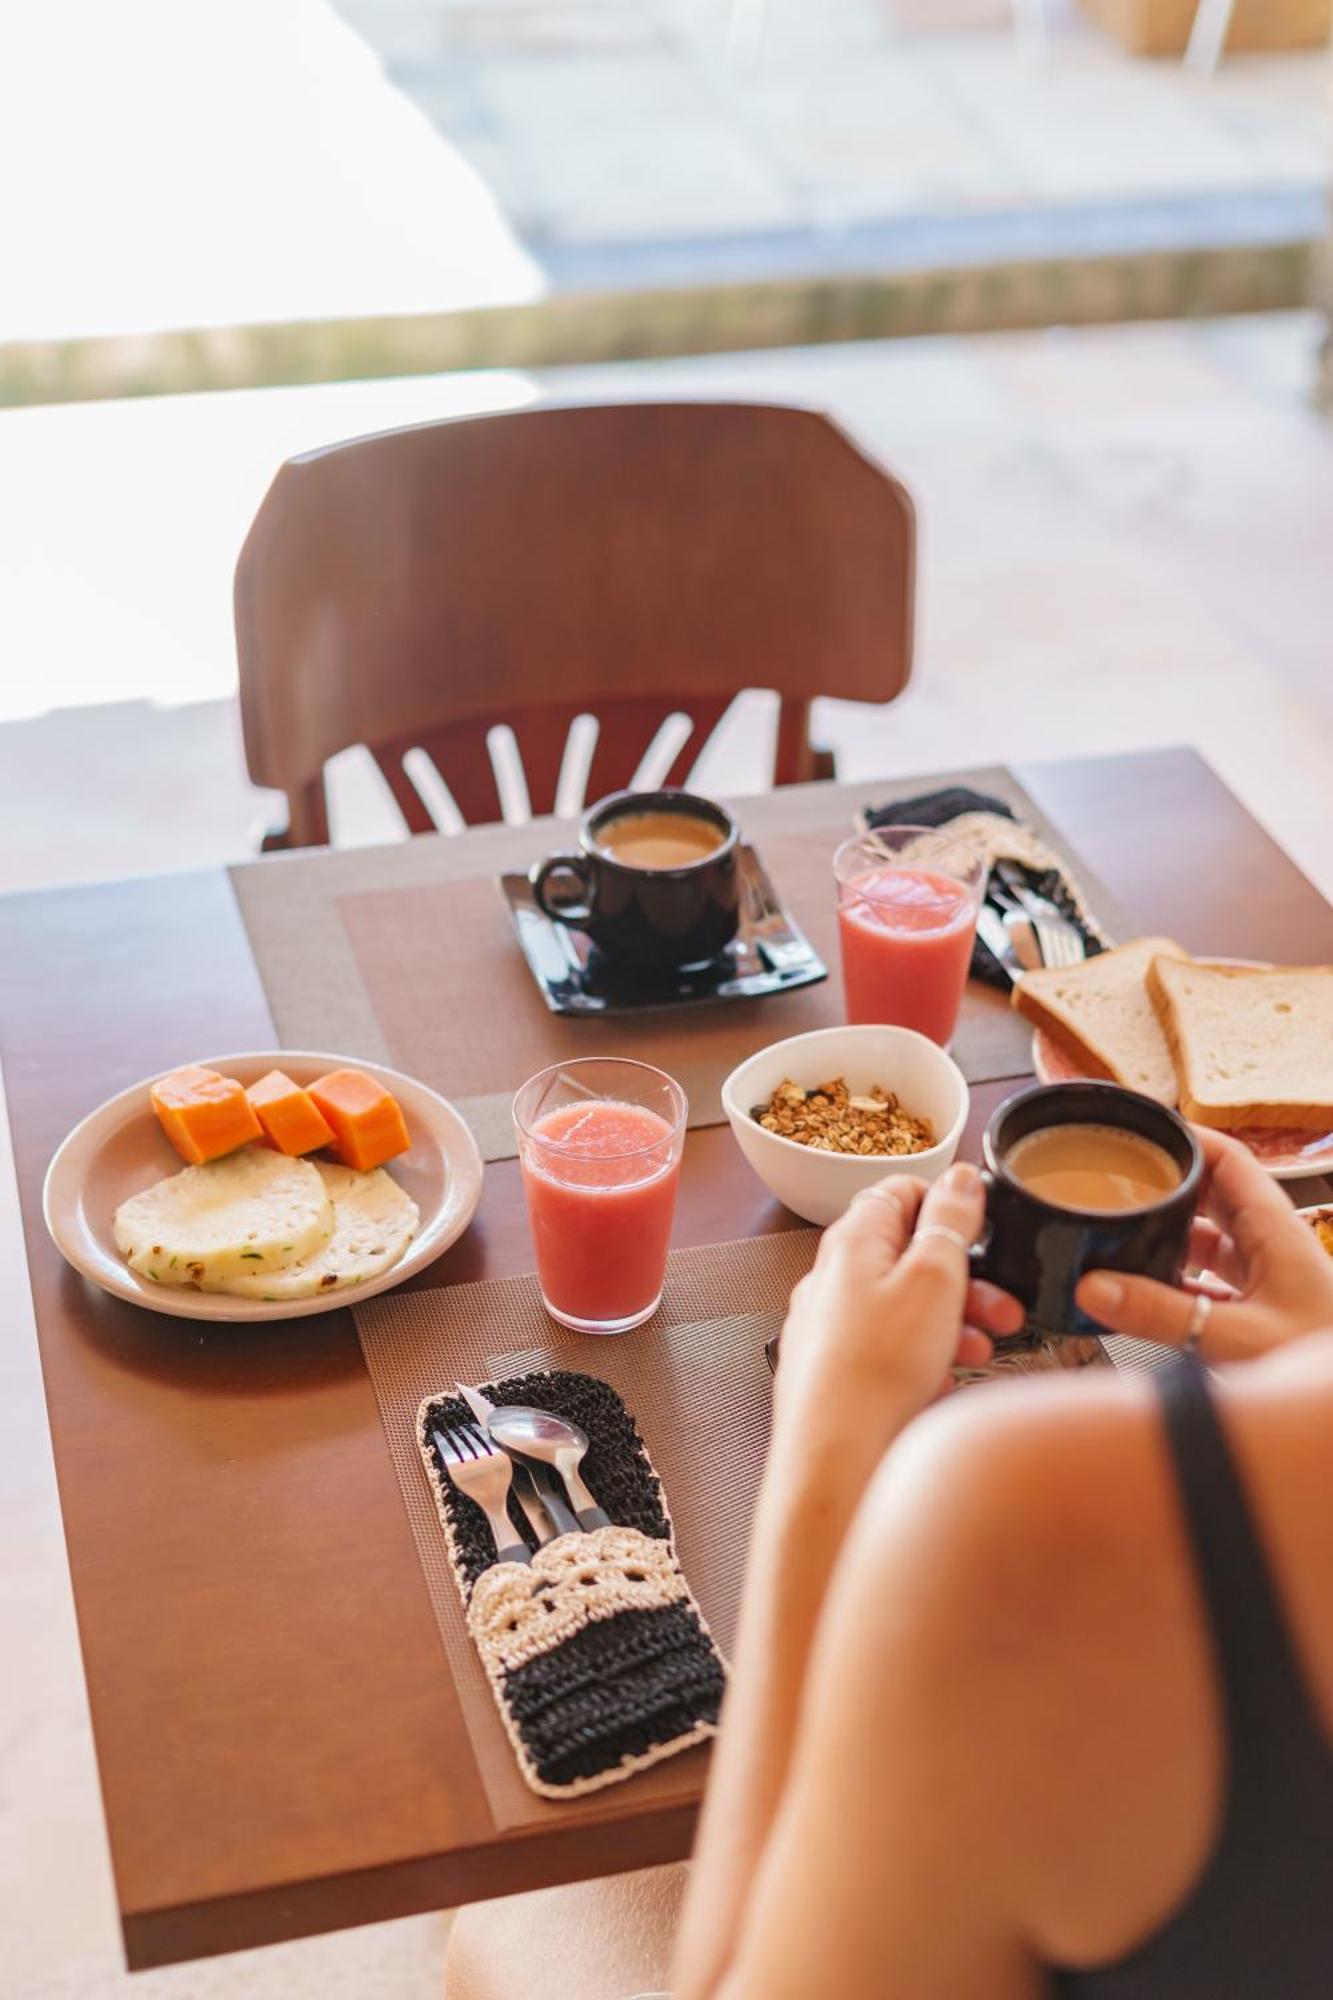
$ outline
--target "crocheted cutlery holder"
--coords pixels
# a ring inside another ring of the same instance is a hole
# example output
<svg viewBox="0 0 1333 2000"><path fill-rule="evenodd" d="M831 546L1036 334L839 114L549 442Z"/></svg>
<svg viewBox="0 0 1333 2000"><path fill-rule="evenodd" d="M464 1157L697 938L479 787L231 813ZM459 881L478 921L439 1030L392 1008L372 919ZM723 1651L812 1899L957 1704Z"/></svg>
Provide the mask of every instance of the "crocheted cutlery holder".
<svg viewBox="0 0 1333 2000"><path fill-rule="evenodd" d="M725 1667L679 1565L662 1487L630 1412L613 1388L589 1375L546 1370L479 1385L490 1402L545 1408L578 1424L590 1439L581 1473L613 1526L558 1537L540 1548L511 1490L509 1511L516 1535L532 1550L531 1563L496 1563L494 1543L483 1511L452 1484L430 1434L472 1419L461 1398L443 1393L425 1400L418 1414L418 1445L435 1500L466 1618L524 1779L532 1790L550 1799L573 1799L630 1776L715 1735L725 1681Z"/></svg>
<svg viewBox="0 0 1333 2000"><path fill-rule="evenodd" d="M1006 800L961 786L951 786L879 807L865 807L858 814L858 825L865 831L901 825L936 828L948 825L970 847L985 857L989 873L1001 859L1018 865L1033 892L1052 901L1081 935L1088 958L1108 949L1109 938L1088 907L1082 888L1035 831L1020 821ZM1012 979L978 936L974 942L970 976L1007 993Z"/></svg>

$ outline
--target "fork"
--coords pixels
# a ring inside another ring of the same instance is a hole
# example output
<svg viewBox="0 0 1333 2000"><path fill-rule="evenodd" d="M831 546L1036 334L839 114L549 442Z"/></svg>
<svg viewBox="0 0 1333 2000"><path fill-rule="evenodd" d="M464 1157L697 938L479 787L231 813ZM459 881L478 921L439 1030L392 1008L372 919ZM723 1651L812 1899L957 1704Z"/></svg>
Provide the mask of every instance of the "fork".
<svg viewBox="0 0 1333 2000"><path fill-rule="evenodd" d="M1001 862L996 871L1009 893L1018 903L1030 921L1044 965L1058 968L1070 966L1086 958L1086 947L1081 934L1057 906L1031 889L1017 870Z"/></svg>
<svg viewBox="0 0 1333 2000"><path fill-rule="evenodd" d="M1044 965L1048 967L1063 968L1081 962L1087 955L1078 933L1062 918L1055 919L1033 913L1031 920Z"/></svg>
<svg viewBox="0 0 1333 2000"><path fill-rule="evenodd" d="M517 1535L506 1508L513 1475L510 1459L473 1423L462 1423L446 1431L432 1430L432 1437L453 1486L479 1506L486 1515L496 1550L495 1562L530 1562L530 1552Z"/></svg>
<svg viewBox="0 0 1333 2000"><path fill-rule="evenodd" d="M1082 962L1087 955L1083 940L1074 927L1061 917L1054 919L1033 916L1033 926L1046 966L1066 967Z"/></svg>

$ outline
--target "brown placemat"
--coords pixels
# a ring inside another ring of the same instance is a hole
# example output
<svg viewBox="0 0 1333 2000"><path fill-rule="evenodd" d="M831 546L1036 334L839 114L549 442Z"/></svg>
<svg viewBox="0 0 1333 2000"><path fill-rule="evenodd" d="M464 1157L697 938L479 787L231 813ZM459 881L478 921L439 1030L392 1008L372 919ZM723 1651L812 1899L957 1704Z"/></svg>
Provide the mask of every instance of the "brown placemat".
<svg viewBox="0 0 1333 2000"><path fill-rule="evenodd" d="M417 1411L423 1398L461 1381L474 1384L536 1368L577 1368L614 1386L632 1413L665 1489L683 1569L725 1658L731 1649L750 1522L767 1446L772 1393L764 1342L781 1327L791 1290L812 1264L820 1232L804 1229L671 1253L662 1307L648 1324L625 1337L591 1340L564 1333L545 1314L534 1275L386 1296L357 1306L355 1319L430 1598L487 1799L498 1828L527 1825L558 1812L596 1812L597 1796L582 1805L550 1805L530 1794L519 1774L480 1661L469 1637L416 1438ZM690 1752L632 1780L639 1798L692 1798L700 1782L702 1752Z"/></svg>
<svg viewBox="0 0 1333 2000"><path fill-rule="evenodd" d="M723 1123L719 1086L733 1066L775 1039L838 1023L844 1018L831 861L858 808L965 780L1005 798L1076 874L1093 913L1112 935L1122 928L1120 913L1009 772L1000 768L864 785L795 787L745 801L736 809L744 830L758 845L774 885L831 970L825 984L761 1001L705 1005L604 1022L549 1014L518 948L496 875L532 860L569 836L569 828L550 820L522 828L481 828L462 838L417 840L399 848L256 865L232 872L237 894L282 1041L393 1064L447 1095L467 1118L487 1160L514 1156L511 1095L526 1076L549 1064L594 1052L651 1060L677 1077L689 1096L691 1125ZM1029 1073L1031 1030L998 994L973 982L968 988L952 1052L971 1082L991 1081Z"/></svg>

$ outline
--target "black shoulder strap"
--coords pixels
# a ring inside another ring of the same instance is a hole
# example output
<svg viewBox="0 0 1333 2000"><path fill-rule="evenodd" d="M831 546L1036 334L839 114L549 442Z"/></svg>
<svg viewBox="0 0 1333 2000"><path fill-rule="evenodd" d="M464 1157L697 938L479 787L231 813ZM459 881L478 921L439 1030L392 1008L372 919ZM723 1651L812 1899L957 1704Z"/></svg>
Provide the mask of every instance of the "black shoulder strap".
<svg viewBox="0 0 1333 2000"><path fill-rule="evenodd" d="M1186 1358L1154 1377L1160 1391L1167 1436L1189 1530L1225 1700L1233 1797L1262 1771L1282 1770L1290 1757L1302 1765L1312 1756L1320 1767L1327 1753L1237 1467L1203 1368L1193 1359Z"/></svg>

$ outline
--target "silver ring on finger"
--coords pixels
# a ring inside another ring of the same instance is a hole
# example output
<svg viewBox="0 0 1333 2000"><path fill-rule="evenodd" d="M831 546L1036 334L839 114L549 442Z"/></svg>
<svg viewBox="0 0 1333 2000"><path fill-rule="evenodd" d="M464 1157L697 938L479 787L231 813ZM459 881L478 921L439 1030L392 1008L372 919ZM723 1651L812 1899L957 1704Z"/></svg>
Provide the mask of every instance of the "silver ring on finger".
<svg viewBox="0 0 1333 2000"><path fill-rule="evenodd" d="M925 1225L917 1230L913 1239L913 1243L920 1243L931 1238L938 1238L950 1242L963 1252L965 1257L970 1257L972 1247L968 1238L961 1232L945 1224L933 1222Z"/></svg>
<svg viewBox="0 0 1333 2000"><path fill-rule="evenodd" d="M1197 1292L1194 1297L1184 1342L1184 1353L1198 1359L1201 1346L1212 1313L1214 1301L1205 1292Z"/></svg>

